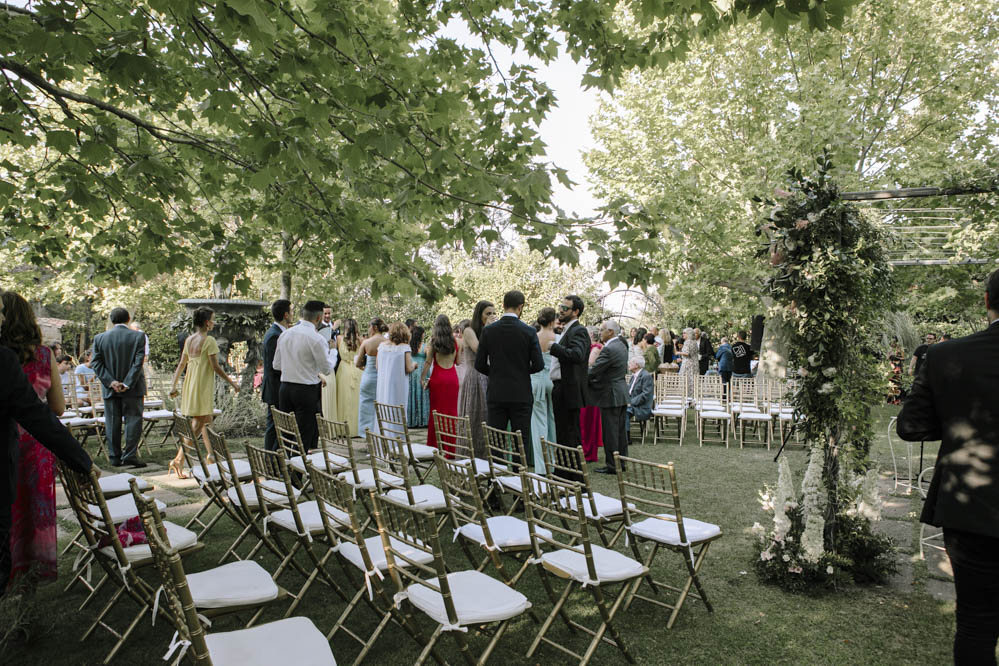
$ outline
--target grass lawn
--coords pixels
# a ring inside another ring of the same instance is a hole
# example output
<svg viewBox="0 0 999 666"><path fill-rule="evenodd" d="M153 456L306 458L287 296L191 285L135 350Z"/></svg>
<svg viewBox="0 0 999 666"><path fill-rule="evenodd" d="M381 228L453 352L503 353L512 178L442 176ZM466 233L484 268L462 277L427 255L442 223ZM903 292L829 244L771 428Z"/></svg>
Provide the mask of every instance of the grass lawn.
<svg viewBox="0 0 999 666"><path fill-rule="evenodd" d="M725 536L712 546L701 577L716 611L708 613L700 603L689 600L672 630L666 630L663 610L638 601L618 618L618 626L639 663L749 664L949 663L954 622L953 603L937 601L925 592L926 565L915 563L913 584L847 589L819 596L791 595L760 583L752 570L753 546L750 528L754 521L766 522L756 498L762 484L777 481L773 452L758 448L741 450L712 445L698 448L692 424L682 449L674 444L632 446L631 456L676 463L684 514L721 525ZM79 638L96 612L94 606L78 612L83 596L81 589L62 595L62 584L46 586L39 594L43 618L32 640L14 645L0 661L9 665L99 664L112 642L108 634L99 632L82 644ZM115 659L116 664L160 664L173 632L163 620L153 627L146 620ZM420 651L403 631L389 627L366 662L373 664L411 664ZM526 616L510 628L491 659L491 664L528 663L523 655L537 628ZM325 634L343 607L334 593L317 584L296 613L310 617ZM207 547L184 564L189 572L211 567L234 535L231 525L225 523L207 536ZM887 420L895 408L878 409L878 439L873 454L883 472L892 470L886 435ZM528 595L539 614L546 615L551 608L535 573L529 571L518 589ZM678 556L669 553L659 561L660 573L680 584L684 568ZM578 596L570 607L571 614L594 626L598 617L587 597ZM616 649L606 644L597 649L594 664L627 663ZM355 645L338 639L332 648L340 664L349 664L356 654ZM543 646L530 663L565 663L564 654ZM616 479L594 474L597 491L617 496ZM786 453L800 481L805 455L798 446ZM459 548L448 543L449 565L466 569L467 563ZM451 663L460 661L454 642L445 636L441 651ZM215 621L214 632L238 628L235 617ZM73 556L62 559L60 584L67 580ZM136 610L129 602L122 603L117 622ZM162 462L171 455L163 449L149 457ZM586 638L579 634L572 645L581 653ZM300 584L291 574L281 581L288 587ZM564 626L556 621L557 637L566 638ZM181 511L168 511L168 517L180 523ZM272 571L275 560L265 557L261 563ZM911 498L911 512L918 511L919 499ZM484 645L482 638L472 637L473 647ZM931 463L936 450L927 450L927 464ZM913 518L910 523L914 538L919 530ZM277 619L273 609L264 619ZM238 450L245 441L231 443Z"/></svg>

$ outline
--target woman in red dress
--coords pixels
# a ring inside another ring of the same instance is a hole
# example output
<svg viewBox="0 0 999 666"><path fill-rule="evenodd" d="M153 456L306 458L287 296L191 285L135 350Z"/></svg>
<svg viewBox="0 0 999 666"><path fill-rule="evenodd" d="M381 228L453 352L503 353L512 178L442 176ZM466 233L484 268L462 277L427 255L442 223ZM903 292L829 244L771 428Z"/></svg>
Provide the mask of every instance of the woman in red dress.
<svg viewBox="0 0 999 666"><path fill-rule="evenodd" d="M433 415L435 411L445 415L458 416L458 397L460 382L456 364L456 356L457 346L449 319L446 315L439 315L434 323L428 348L428 357L421 374L421 385L429 391L429 401L430 419L428 425L427 444L439 449ZM452 451L451 447L445 445L445 450Z"/></svg>
<svg viewBox="0 0 999 666"><path fill-rule="evenodd" d="M601 416L599 407L589 406L582 408L580 412L581 442L586 462L593 462L599 460L599 449L602 445L602 427ZM604 345L599 341L596 328L591 327L589 331L591 339L591 344L588 365L592 367Z"/></svg>
<svg viewBox="0 0 999 666"><path fill-rule="evenodd" d="M18 588L29 593L42 581L54 580L57 575L57 543L54 462L54 455L18 426L19 454L10 534L12 567L8 589ZM0 343L16 353L31 384L42 401L46 401L56 415L61 415L65 409L65 402L53 352L41 343L41 332L31 307L25 299L13 292L4 292L2 296L5 316L0 331Z"/></svg>

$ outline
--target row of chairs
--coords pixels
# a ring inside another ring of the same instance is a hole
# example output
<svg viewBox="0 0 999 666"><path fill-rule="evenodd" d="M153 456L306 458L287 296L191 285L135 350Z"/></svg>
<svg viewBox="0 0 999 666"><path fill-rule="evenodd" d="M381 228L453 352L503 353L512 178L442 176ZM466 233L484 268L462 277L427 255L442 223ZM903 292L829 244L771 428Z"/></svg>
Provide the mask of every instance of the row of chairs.
<svg viewBox="0 0 999 666"><path fill-rule="evenodd" d="M544 642L587 664L602 641L616 646L633 661L612 619L637 597L671 608L670 627L693 586L710 610L697 575L711 542L721 536L720 528L681 516L674 467L619 457L617 511L611 511L606 497L592 492L580 450L544 442L548 474L530 474L519 435L484 427L498 461L490 453L484 470L456 438L433 454L443 508L417 491L430 473L416 471L403 439L367 432L370 459L365 466L344 424L319 419L320 450L306 455L292 415L274 411L283 450L274 452L247 446L248 462L234 460L223 437L209 430L216 465L208 465L194 436L177 423L180 440L203 472L197 478L219 513L207 522L199 520L200 534L160 519L161 507L145 499L139 486L132 487L133 508L140 513L150 542L133 553L113 539L111 546L97 547L116 521L95 476L88 479L61 468L69 499L87 535L88 554L100 562L106 576L84 601L84 607L110 579L119 587L88 633L100 624L119 638L109 660L145 614L167 614L178 631L170 648L178 653L190 648L197 663L228 663L228 646L240 643L281 643L297 632L297 643L324 664L329 642L341 635L360 644L359 664L389 623L402 627L423 648L417 664L431 657L441 662L435 646L445 632L455 637L466 660L474 664L464 631L491 625L490 639L478 660L483 664L513 620L525 612L538 622L525 596L515 588L533 563L553 607L527 651L530 658ZM271 604L292 598L283 621L254 628L254 635L205 634L201 616L246 610L250 591L237 596L242 605L221 607L207 582L237 574L244 580L260 579L253 588L266 598L253 599L249 628ZM221 569L184 576L182 558L200 549L200 541L223 514L244 528L220 560ZM310 621L291 617L314 582L321 581L347 603L321 647ZM688 573L687 583L677 590L653 579L650 568L657 553L665 547L683 554ZM565 605L572 592L586 589L600 612L601 624L593 630L570 618ZM449 520L473 569L449 570L441 548L440 531ZM141 609L123 633L103 623L108 610L122 595L134 599ZM592 637L583 655L553 640L549 631L558 618L574 630L582 630ZM137 581L144 564L155 564L169 603L161 608L152 583ZM263 549L275 554L279 563L267 586L253 558ZM378 612L379 623L368 633L351 620L361 604ZM524 519L515 518L498 503L492 509L486 498L506 494L524 509ZM276 586L279 579L294 569L305 582L293 593ZM675 603L637 594L643 579L657 597L667 588L679 594ZM335 558L353 589L346 592L328 570ZM627 533L634 558L611 549L620 533ZM467 420L434 413L456 432L469 431ZM421 630L414 615L430 616L438 625L428 638ZM618 515L619 528L608 540L604 513ZM614 599L604 599L602 588L621 584ZM557 578L569 581L561 596L554 593ZM590 529L595 525L604 546L593 543ZM481 572L492 563L499 579ZM655 544L643 558L639 545Z"/></svg>

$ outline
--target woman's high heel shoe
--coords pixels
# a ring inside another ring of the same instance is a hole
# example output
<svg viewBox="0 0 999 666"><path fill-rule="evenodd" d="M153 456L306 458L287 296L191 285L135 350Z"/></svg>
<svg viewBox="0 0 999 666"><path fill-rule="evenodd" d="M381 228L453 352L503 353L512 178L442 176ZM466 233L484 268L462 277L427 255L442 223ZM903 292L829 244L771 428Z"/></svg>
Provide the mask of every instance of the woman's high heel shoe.
<svg viewBox="0 0 999 666"><path fill-rule="evenodd" d="M175 459L169 463L168 468L168 477L171 473L175 473L179 479L185 479L189 478L182 468L182 461Z"/></svg>

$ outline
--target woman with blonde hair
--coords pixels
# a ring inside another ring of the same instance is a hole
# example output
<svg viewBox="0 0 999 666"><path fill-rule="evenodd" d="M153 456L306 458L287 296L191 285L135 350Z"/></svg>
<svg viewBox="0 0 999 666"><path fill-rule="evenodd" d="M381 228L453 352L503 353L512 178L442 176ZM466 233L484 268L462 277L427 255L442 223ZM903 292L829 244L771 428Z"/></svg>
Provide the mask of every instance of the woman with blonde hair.
<svg viewBox="0 0 999 666"><path fill-rule="evenodd" d="M377 373L376 402L388 405L401 406L408 411L409 383L409 376L416 367L411 358L410 329L402 322L394 322L389 328L387 341L381 342L376 359ZM372 431L379 432L377 421Z"/></svg>

